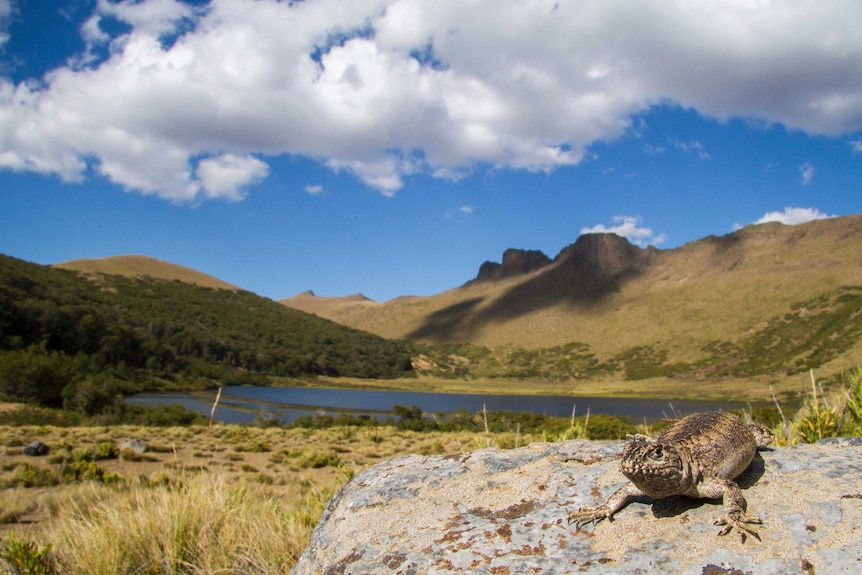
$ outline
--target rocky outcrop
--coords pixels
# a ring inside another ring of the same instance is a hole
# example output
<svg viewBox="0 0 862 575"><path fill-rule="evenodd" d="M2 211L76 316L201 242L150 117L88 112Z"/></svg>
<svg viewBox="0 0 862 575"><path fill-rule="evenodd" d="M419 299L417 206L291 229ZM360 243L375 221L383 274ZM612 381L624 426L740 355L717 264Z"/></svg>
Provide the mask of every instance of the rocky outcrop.
<svg viewBox="0 0 862 575"><path fill-rule="evenodd" d="M552 260L542 252L537 250L529 250L509 249L504 252L502 263L486 261L481 266L475 281L497 280L529 273L537 270L550 264Z"/></svg>
<svg viewBox="0 0 862 575"><path fill-rule="evenodd" d="M291 573L301 575L476 573L499 574L625 573L630 574L759 574L816 573L820 575L855 572L862 567L862 441L857 438L763 451L739 479L751 513L763 518L762 541L731 536L718 537L713 520L722 515L721 503L681 498L631 503L612 521L576 530L567 524L567 510L603 502L624 482L616 460L623 443L578 441L534 445L510 451L490 449L450 456L410 456L386 461L359 474L330 501L308 547Z"/></svg>
<svg viewBox="0 0 862 575"><path fill-rule="evenodd" d="M580 271L597 273L604 272L617 272L644 265L652 254L656 252L655 248L642 249L630 243L627 239L612 233L593 233L581 235L575 243L563 249L557 256L554 261L559 261Z"/></svg>
<svg viewBox="0 0 862 575"><path fill-rule="evenodd" d="M652 258L659 251L654 248L643 249L630 243L626 238L610 233L591 233L580 236L575 243L566 247L552 260L541 251L531 250L509 249L504 253L502 263L487 261L480 266L479 273L473 282L492 281L523 275L546 267L555 262L578 273L586 280L605 274L616 274L638 270L649 264Z"/></svg>

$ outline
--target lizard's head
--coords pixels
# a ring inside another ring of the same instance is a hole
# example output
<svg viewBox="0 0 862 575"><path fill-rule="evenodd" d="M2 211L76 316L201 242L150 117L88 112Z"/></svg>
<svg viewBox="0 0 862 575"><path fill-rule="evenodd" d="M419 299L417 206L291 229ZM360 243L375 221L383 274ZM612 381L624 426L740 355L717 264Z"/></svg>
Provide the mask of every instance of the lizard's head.
<svg viewBox="0 0 862 575"><path fill-rule="evenodd" d="M647 495L653 498L661 498L680 493L681 488L686 480L685 465L677 449L671 445L655 441L634 440L626 444L622 453L621 468L623 474Z"/></svg>

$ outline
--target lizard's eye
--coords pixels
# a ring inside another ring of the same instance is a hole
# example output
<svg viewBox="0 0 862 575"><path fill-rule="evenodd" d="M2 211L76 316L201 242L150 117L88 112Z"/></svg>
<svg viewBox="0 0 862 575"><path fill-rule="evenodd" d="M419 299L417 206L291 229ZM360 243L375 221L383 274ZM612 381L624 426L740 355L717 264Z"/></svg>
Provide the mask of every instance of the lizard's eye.
<svg viewBox="0 0 862 575"><path fill-rule="evenodd" d="M654 459L658 460L663 458L663 450L661 445L658 445L651 451L650 456L653 460Z"/></svg>

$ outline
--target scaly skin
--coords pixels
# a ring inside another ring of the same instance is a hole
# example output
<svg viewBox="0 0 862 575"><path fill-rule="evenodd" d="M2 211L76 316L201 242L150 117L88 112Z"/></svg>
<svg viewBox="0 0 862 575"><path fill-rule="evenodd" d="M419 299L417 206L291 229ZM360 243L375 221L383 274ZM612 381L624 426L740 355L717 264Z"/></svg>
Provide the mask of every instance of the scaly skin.
<svg viewBox="0 0 862 575"><path fill-rule="evenodd" d="M655 499L678 495L696 498L723 499L725 515L715 523L724 527L717 533L724 536L736 528L744 543L747 533L760 540L757 530L750 526L763 524L758 517L746 515L747 502L735 480L749 466L758 448L766 447L775 438L768 429L759 425L747 425L737 416L722 412L705 412L691 415L676 422L657 438L640 435L630 436L622 452L621 471L631 481L614 493L604 505L583 508L569 514L569 523L575 523L577 527L606 518L612 520L614 514L635 498L646 496Z"/></svg>

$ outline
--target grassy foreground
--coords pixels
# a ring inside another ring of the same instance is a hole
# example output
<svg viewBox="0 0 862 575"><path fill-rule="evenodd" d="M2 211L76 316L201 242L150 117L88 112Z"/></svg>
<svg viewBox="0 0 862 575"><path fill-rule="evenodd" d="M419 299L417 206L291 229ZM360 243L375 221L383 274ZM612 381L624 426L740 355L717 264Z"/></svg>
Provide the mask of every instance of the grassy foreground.
<svg viewBox="0 0 862 575"><path fill-rule="evenodd" d="M213 573L258 574L287 573L303 551L330 496L359 471L379 461L405 454L462 453L485 447L512 448L533 442L587 437L592 428L589 420L581 417L557 434L508 432L420 432L391 426L341 426L318 429L224 425L157 428L134 426L88 427L0 426L0 572L14 574L195 574ZM811 394L796 414L770 414L770 422L780 445L814 441L828 436L862 434L862 371L856 370L842 389L825 395L812 376ZM52 447L47 457L25 457L24 446L35 438ZM130 439L143 440L149 448L140 454L122 446ZM660 422L651 428L637 426L637 432L656 433L668 422ZM757 412L748 414L764 421Z"/></svg>
<svg viewBox="0 0 862 575"><path fill-rule="evenodd" d="M218 425L168 428L132 427L0 427L0 538L0 573L152 574L255 573L286 573L304 549L328 499L356 472L384 459L411 453L425 454L467 452L502 440L514 447L514 438L499 436L492 439L468 433L422 433L386 427L364 428L347 427L313 430ZM53 447L47 457L34 458L23 455L23 447L35 438ZM141 455L118 447L130 439L141 439L150 449ZM539 438L523 436L525 443Z"/></svg>

